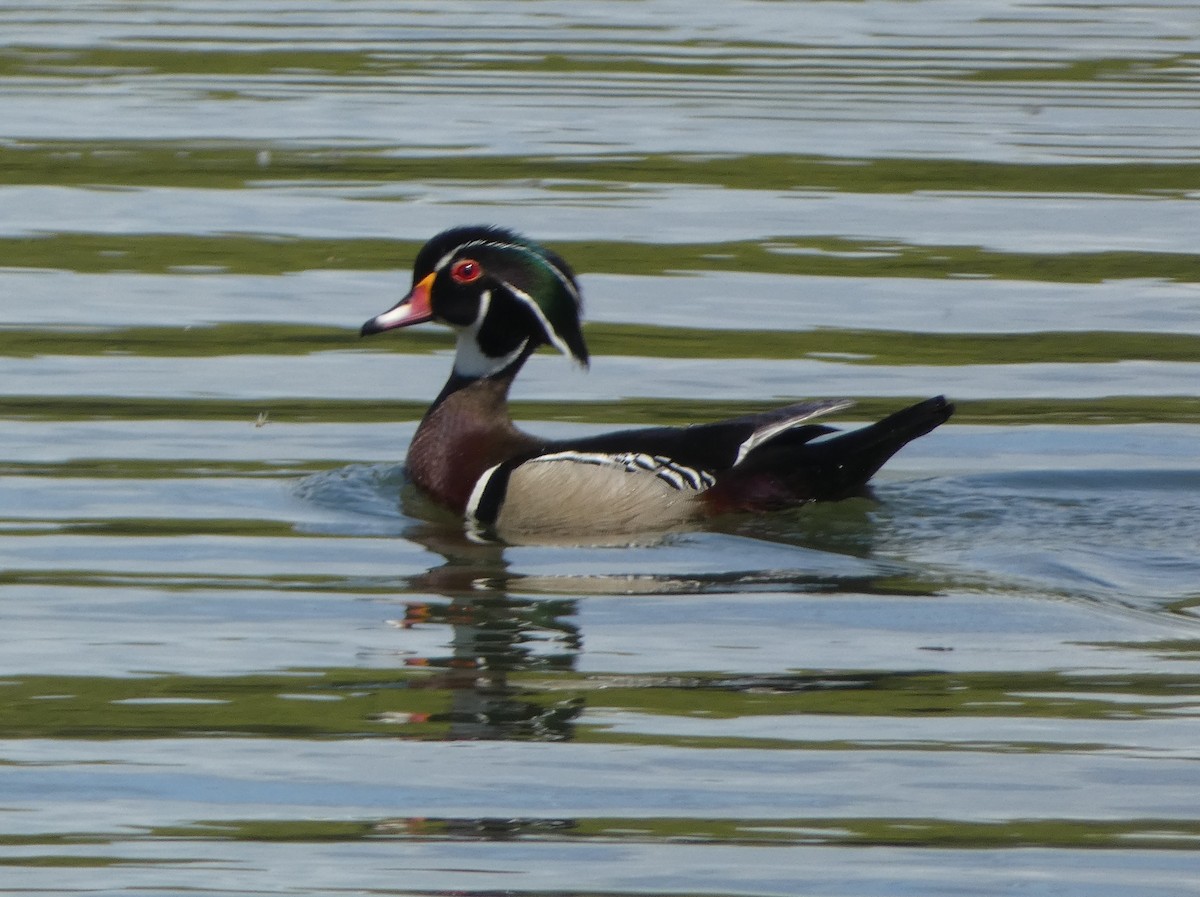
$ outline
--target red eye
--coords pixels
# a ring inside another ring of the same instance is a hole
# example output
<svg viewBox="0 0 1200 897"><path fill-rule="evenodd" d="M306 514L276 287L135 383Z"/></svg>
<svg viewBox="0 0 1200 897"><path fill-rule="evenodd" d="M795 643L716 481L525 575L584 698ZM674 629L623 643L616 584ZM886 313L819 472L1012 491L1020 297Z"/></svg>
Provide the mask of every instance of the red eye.
<svg viewBox="0 0 1200 897"><path fill-rule="evenodd" d="M461 259L453 264L450 270L451 277L459 284L469 284L479 279L482 275L483 271L479 263L472 259Z"/></svg>

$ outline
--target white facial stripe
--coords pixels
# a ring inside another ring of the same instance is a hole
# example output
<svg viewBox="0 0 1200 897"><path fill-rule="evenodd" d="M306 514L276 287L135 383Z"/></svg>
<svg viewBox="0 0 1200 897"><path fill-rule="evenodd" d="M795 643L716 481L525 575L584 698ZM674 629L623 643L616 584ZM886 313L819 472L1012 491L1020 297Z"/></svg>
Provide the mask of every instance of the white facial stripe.
<svg viewBox="0 0 1200 897"><path fill-rule="evenodd" d="M582 298L576 286L565 273L543 256L527 247L508 243L507 248L512 248L526 253L551 270L559 281L572 297L577 307L582 308Z"/></svg>
<svg viewBox="0 0 1200 897"><path fill-rule="evenodd" d="M546 335L555 348L568 357L573 357L573 354L568 346L564 343L546 317L532 296L508 282L503 282L505 287L525 303L533 312L541 324Z"/></svg>
<svg viewBox="0 0 1200 897"><path fill-rule="evenodd" d="M434 270L441 271L459 251L470 247L477 246L518 251L530 256L539 263L550 269L572 297L578 307L582 305L582 298L577 288L566 274L542 255L526 246L520 244L486 240L479 239L463 243L444 255L434 266Z"/></svg>
<svg viewBox="0 0 1200 897"><path fill-rule="evenodd" d="M459 331L454 369L458 374L469 377L481 377L496 373L509 365L523 352L529 340L523 341L514 351L499 359L493 359L483 354L478 345L477 334L490 307L491 291L485 291L481 296L480 307L475 319L470 326ZM537 252L522 244L482 239L463 242L442 256L434 266L434 270L440 272L462 251L477 246L522 252L551 270L579 307L582 301L579 291L563 271ZM505 287L528 306L537 318L551 344L570 359L575 355L558 334L532 296L504 280Z"/></svg>
<svg viewBox="0 0 1200 897"><path fill-rule="evenodd" d="M490 290L484 290L480 297L479 309L475 318L471 326L474 332L477 333L483 322L490 308L492 294Z"/></svg>

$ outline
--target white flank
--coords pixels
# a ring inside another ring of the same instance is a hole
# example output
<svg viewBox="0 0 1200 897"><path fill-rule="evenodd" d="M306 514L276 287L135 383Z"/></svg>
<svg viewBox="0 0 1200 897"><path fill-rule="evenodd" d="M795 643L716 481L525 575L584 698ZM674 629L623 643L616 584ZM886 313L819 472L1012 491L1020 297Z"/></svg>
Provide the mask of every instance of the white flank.
<svg viewBox="0 0 1200 897"><path fill-rule="evenodd" d="M701 514L700 492L685 488L649 472L617 463L618 456L564 451L521 464L512 471L503 503L491 530L505 542L520 543L551 541L575 544L580 538L592 544L598 536L619 535L622 540L635 533L663 532L684 526Z"/></svg>

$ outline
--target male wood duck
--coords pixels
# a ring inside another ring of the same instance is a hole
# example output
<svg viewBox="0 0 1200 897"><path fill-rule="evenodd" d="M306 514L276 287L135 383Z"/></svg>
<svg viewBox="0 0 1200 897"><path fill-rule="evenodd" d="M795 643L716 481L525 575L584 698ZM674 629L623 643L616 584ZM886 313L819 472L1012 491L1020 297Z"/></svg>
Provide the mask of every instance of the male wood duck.
<svg viewBox="0 0 1200 897"><path fill-rule="evenodd" d="M559 255L509 230L491 225L449 229L430 240L416 256L411 292L395 306L362 325L363 336L433 320L451 327L458 337L452 374L418 426L406 459L410 480L438 503L464 516L470 535L512 541L560 537L647 533L671 530L712 515L741 511L769 511L812 501L836 500L860 493L869 478L902 446L947 421L954 409L942 396L923 401L862 429L830 437L836 430L810 420L854 404L841 399L810 401L719 422L682 427L652 427L559 441L540 439L515 427L506 402L513 380L536 348L548 344L586 368L589 354L581 331L581 295L574 273Z"/></svg>

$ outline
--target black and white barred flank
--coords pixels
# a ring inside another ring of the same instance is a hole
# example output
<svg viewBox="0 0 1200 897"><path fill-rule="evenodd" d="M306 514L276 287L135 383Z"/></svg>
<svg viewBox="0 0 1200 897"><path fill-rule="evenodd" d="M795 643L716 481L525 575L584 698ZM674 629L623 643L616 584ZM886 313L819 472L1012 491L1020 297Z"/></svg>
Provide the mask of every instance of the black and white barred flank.
<svg viewBox="0 0 1200 897"><path fill-rule="evenodd" d="M533 458L528 463L567 461L604 466L618 467L632 473L642 472L650 473L677 490L682 491L702 491L714 485L715 479L710 472L680 464L664 456L638 452L608 453L572 451L563 451Z"/></svg>

